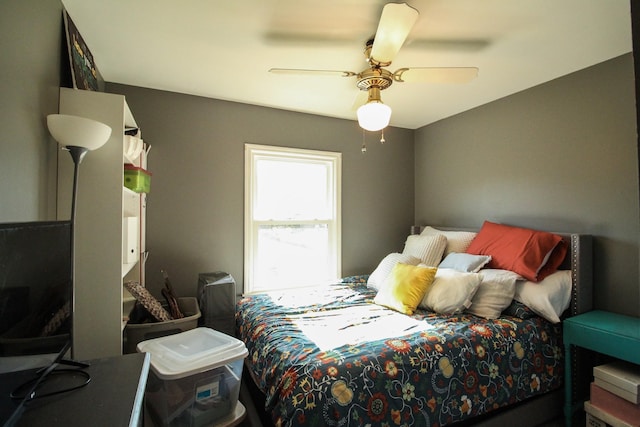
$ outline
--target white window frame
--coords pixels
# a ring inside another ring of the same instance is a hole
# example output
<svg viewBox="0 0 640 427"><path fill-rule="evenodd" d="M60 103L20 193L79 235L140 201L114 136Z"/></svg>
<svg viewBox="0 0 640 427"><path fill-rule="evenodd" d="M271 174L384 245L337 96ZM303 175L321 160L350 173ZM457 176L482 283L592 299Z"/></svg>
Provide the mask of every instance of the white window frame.
<svg viewBox="0 0 640 427"><path fill-rule="evenodd" d="M336 279L341 276L341 153L284 147L250 144L246 143L245 148L245 167L244 248L244 293L264 292L276 289L269 287L259 287L256 283L254 269L255 262L257 255L257 239L259 227L266 224L281 225L291 224L295 225L324 224L328 225L329 237L329 246L331 251L332 267ZM259 221L254 219L254 208L257 195L257 179L254 173L256 163L264 159L283 160L305 162L319 162L327 165L330 169L329 193L332 197L332 211L329 218L320 218L312 220L300 220L283 218ZM321 285L311 277L306 277L307 281L303 282L301 277L300 287Z"/></svg>

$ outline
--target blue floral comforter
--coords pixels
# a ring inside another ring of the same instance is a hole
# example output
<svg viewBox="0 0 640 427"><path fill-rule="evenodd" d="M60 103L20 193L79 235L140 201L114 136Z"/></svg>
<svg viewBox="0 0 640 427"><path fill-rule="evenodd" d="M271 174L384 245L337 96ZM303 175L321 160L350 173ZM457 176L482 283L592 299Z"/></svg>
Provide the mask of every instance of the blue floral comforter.
<svg viewBox="0 0 640 427"><path fill-rule="evenodd" d="M487 320L467 314L443 315L418 310L413 316L406 316L373 304L374 291L366 287L364 279L320 289L248 296L238 302L236 312L237 329L249 352L245 366L266 398L265 406L276 426L441 426L468 419L560 387L564 376L561 328L527 312L526 307L510 307L509 314L495 320Z"/></svg>

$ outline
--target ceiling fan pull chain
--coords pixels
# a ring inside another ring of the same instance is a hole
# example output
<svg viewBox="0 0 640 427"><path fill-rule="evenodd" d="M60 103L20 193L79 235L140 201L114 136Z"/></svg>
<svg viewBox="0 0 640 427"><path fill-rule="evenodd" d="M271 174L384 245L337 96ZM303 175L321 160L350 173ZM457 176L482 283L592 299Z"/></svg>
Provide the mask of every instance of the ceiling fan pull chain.
<svg viewBox="0 0 640 427"><path fill-rule="evenodd" d="M381 132L381 136L380 143L383 144L387 141L385 140L384 135L384 128Z"/></svg>
<svg viewBox="0 0 640 427"><path fill-rule="evenodd" d="M365 131L366 130L362 129L362 142L361 151L364 155L366 153L367 149L366 150L365 135Z"/></svg>

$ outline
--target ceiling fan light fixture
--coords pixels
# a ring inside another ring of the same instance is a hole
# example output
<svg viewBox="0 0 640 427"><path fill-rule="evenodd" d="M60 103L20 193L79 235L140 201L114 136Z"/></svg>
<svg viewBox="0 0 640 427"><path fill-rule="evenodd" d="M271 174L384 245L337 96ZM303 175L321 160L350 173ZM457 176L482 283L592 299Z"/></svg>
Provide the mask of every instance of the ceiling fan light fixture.
<svg viewBox="0 0 640 427"><path fill-rule="evenodd" d="M380 94L380 88L374 86L368 89L368 101L357 109L357 116L360 127L369 131L377 131L383 129L389 125L391 114L391 108L382 102Z"/></svg>
<svg viewBox="0 0 640 427"><path fill-rule="evenodd" d="M391 112L391 108L380 101L370 101L358 108L357 112L358 122L361 128L370 131L377 131L386 128L390 122Z"/></svg>

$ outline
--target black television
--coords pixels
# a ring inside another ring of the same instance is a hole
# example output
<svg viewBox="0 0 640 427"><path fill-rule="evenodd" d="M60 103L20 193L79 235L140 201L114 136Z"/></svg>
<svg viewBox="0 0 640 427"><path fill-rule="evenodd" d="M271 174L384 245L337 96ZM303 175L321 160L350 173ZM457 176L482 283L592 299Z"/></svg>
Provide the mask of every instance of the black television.
<svg viewBox="0 0 640 427"><path fill-rule="evenodd" d="M73 285L71 242L72 236L72 226L70 221L38 221L36 222L6 223L0 224L0 374L46 366L61 358L70 349L72 341Z"/></svg>

